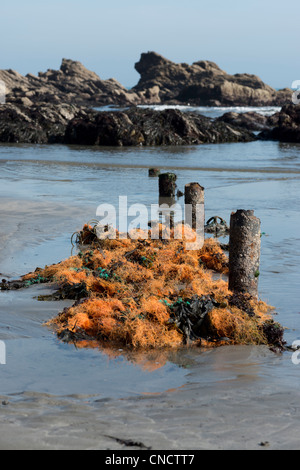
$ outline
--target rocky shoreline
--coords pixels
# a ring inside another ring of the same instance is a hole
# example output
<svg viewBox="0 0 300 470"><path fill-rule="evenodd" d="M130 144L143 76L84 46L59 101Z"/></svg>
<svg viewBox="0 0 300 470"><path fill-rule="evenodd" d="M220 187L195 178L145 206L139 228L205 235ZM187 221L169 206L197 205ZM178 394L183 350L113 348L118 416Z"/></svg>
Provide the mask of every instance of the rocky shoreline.
<svg viewBox="0 0 300 470"><path fill-rule="evenodd" d="M246 74L229 75L212 62L200 61L193 64L176 64L153 52L142 54L135 67L141 76L139 83L129 91L114 79L103 80L95 73L86 69L80 62L64 59L59 70L49 70L36 76L30 74L23 76L12 70L0 70L0 79L6 84L6 104L0 105L0 143L74 144L85 145L120 146L186 145L208 143L247 142L259 139L300 142L300 106L290 105L292 93L289 89L277 91L265 84L257 76ZM281 111L269 117L254 112L240 113L228 112L216 119L211 119L194 112L182 112L177 109L168 109L157 111L146 107L151 104L209 106L276 106L283 107ZM94 108L113 105L120 110L114 111L98 111Z"/></svg>
<svg viewBox="0 0 300 470"><path fill-rule="evenodd" d="M0 107L0 143L56 144L102 146L150 146L173 145L197 145L206 143L249 142L260 139L265 140L276 140L284 142L300 142L300 105L291 105L283 107L281 111L269 117L253 112L239 113L229 112L218 118L214 119L206 117L196 112L183 112L177 109L166 109L161 111L133 106L119 111L97 111L84 106L76 106L69 104L46 104L27 106L8 103Z"/></svg>
<svg viewBox="0 0 300 470"><path fill-rule="evenodd" d="M267 140L273 140L281 142L298 143L300 142L300 105L290 104L291 105L284 106L278 114L278 118L276 124L269 129L266 129L261 133L260 138Z"/></svg>
<svg viewBox="0 0 300 470"><path fill-rule="evenodd" d="M84 118L74 118L67 126L64 143L71 144L103 145L114 146L146 146L169 145L180 145L210 143L237 142L247 142L255 140L255 135L246 129L240 129L223 122L214 122L210 119L195 113L184 113L174 109L169 109L162 111L156 111L149 109L130 108L129 110L121 112L88 113Z"/></svg>
<svg viewBox="0 0 300 470"><path fill-rule="evenodd" d="M82 107L76 107L68 104L35 106L26 107L8 104L0 107L0 142L4 143L65 144L111 146L138 146L177 145L232 142L248 142L256 139L254 134L246 129L240 128L225 122L215 122L197 113L183 113L178 110L170 109L162 111L155 111L150 109L130 108L124 111L109 111L101 112Z"/></svg>
<svg viewBox="0 0 300 470"><path fill-rule="evenodd" d="M141 76L139 83L133 88L133 92L143 93L145 98L154 99L161 104L169 103L182 104L188 104L196 106L282 106L291 101L291 90L285 89L277 91L263 82L259 77L247 73L231 75L222 70L218 65L211 61L203 60L196 62L191 65L185 63L177 64L154 52L148 52L141 55L140 61L135 64L135 68Z"/></svg>
<svg viewBox="0 0 300 470"><path fill-rule="evenodd" d="M13 70L0 70L0 78L6 85L6 102L26 106L49 103L54 104L66 103L78 106L96 107L110 105L126 106L150 104L177 104L201 106L282 106L291 102L291 90L285 89L277 91L263 82L258 76L247 74L240 74L231 75L220 69L217 64L210 61L199 61L189 65L184 63L178 64L173 62L154 52L142 53L140 59L135 65L135 69L140 75L140 79L137 85L129 90L113 78L103 80L96 73L89 70L77 61L63 59L59 70L50 69L45 72L41 72L36 76L30 73L24 76Z"/></svg>

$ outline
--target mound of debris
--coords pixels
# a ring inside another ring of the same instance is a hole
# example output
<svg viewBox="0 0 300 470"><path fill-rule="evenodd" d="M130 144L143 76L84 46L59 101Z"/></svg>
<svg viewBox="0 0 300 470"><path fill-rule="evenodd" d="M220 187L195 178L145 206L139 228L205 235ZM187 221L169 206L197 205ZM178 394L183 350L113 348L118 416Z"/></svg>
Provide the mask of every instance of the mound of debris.
<svg viewBox="0 0 300 470"><path fill-rule="evenodd" d="M164 348L172 349L191 345L209 347L227 344L262 344L277 348L283 345L283 329L272 318L272 308L262 301L243 295L237 296L228 290L228 282L222 278L228 273L228 260L218 241L207 237L201 250L186 250L186 241L196 234L191 230L179 239L177 231L184 227L179 223L169 232L170 238L149 239L148 232L137 230L127 238L115 230L115 237L97 237L97 226L86 224L80 232L74 234L72 241L78 248L78 253L57 264L40 269L23 277L21 281L27 286L41 282L52 282L56 286L52 299L71 298L76 302L46 324L54 328L59 338L85 347L93 344L108 345L134 350L158 350ZM166 227L160 226L162 234Z"/></svg>

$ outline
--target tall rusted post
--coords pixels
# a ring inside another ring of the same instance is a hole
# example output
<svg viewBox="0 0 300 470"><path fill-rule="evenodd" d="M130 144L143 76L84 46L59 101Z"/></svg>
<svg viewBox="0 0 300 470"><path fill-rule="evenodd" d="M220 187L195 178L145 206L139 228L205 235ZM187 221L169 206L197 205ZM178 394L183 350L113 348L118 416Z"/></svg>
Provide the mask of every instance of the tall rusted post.
<svg viewBox="0 0 300 470"><path fill-rule="evenodd" d="M192 243L188 243L186 246L187 249L194 250L198 250L202 248L204 243L205 235L204 231L205 225L205 213L204 188L198 183L193 182L185 185L185 225L192 227L196 234L196 240Z"/></svg>
<svg viewBox="0 0 300 470"><path fill-rule="evenodd" d="M177 176L173 173L168 173L163 173L159 175L159 196L162 197L175 198L176 184Z"/></svg>
<svg viewBox="0 0 300 470"><path fill-rule="evenodd" d="M261 235L261 226L260 219L254 216L254 210L239 210L231 214L230 227L229 252L229 290L238 293L245 293L250 294L253 298L258 298L258 283L260 259Z"/></svg>
<svg viewBox="0 0 300 470"><path fill-rule="evenodd" d="M167 197L159 197L159 218L161 223L162 223L171 229L174 228L175 213L174 208L176 208L176 203L175 198Z"/></svg>
<svg viewBox="0 0 300 470"><path fill-rule="evenodd" d="M204 205L204 188L198 183L193 182L185 185L185 204L186 206L191 205L192 217L192 227L195 231L196 230L197 224L197 205ZM205 220L203 218L203 230L204 228L204 224ZM203 217L204 215L204 211L202 211L203 213Z"/></svg>

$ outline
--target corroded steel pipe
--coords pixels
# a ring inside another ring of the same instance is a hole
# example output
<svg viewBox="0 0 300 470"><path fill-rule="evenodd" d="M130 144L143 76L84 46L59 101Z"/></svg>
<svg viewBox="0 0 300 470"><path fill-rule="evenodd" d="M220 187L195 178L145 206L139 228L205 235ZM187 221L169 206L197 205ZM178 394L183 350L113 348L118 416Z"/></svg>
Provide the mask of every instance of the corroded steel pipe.
<svg viewBox="0 0 300 470"><path fill-rule="evenodd" d="M230 227L229 252L229 289L234 292L239 293L247 293L256 298L258 297L258 283L260 260L261 236L261 224L260 219L254 216L254 210L239 210L231 214Z"/></svg>

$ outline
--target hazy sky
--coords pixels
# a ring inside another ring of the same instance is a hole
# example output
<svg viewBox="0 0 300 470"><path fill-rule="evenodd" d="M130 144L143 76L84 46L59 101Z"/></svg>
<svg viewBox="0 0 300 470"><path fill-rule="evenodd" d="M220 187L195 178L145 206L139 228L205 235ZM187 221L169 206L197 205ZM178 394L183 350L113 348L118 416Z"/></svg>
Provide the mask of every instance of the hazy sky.
<svg viewBox="0 0 300 470"><path fill-rule="evenodd" d="M212 60L229 73L247 72L256 74L273 87L290 87L293 80L300 80L299 49L299 22L300 0L206 0L107 0L54 0L47 2L40 0L1 0L0 8L1 16L0 36L1 40L0 69L12 68L23 74L30 72L36 74L49 68L59 69L62 58L77 59L104 79L114 77L126 86L134 86L140 78L134 67L142 52L156 51L172 61L190 63L203 59Z"/></svg>

